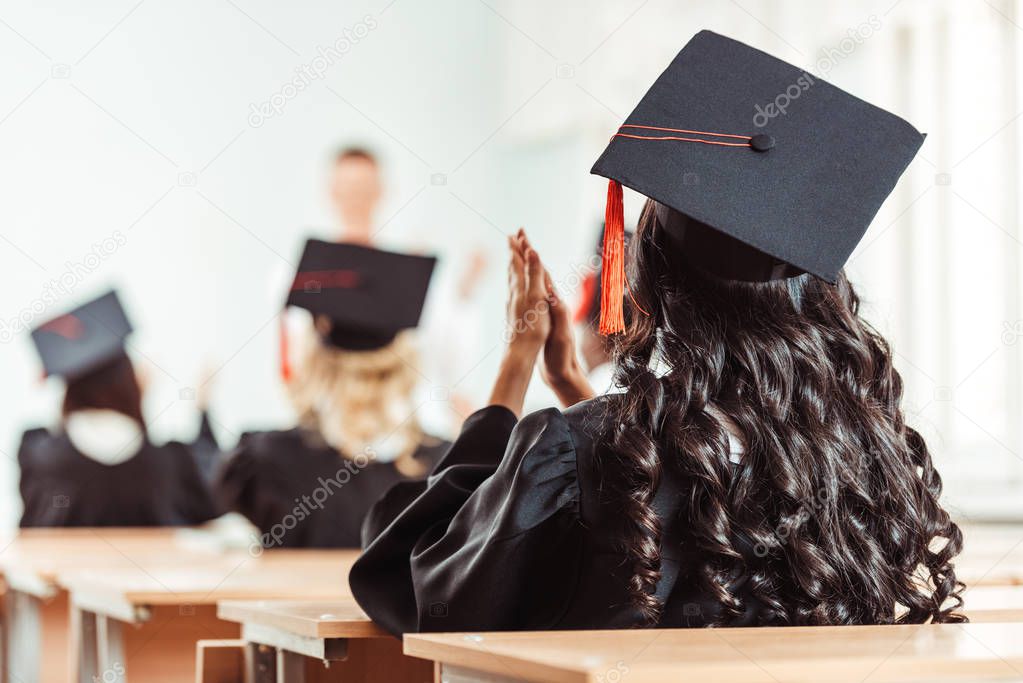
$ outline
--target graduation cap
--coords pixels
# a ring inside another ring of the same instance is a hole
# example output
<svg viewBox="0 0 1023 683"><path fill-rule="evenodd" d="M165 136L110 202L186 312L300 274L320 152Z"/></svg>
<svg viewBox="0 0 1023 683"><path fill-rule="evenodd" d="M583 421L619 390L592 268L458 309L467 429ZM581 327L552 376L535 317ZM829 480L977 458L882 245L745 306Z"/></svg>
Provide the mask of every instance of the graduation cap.
<svg viewBox="0 0 1023 683"><path fill-rule="evenodd" d="M602 282L601 333L614 333L623 330L622 290L624 286L622 184L656 201L658 221L691 264L729 280L763 281L810 273L832 283L925 138L903 119L859 99L794 66L744 44L706 30L692 38L660 76L614 136L590 172L609 179L603 266L611 274Z"/></svg>
<svg viewBox="0 0 1023 683"><path fill-rule="evenodd" d="M364 246L309 239L306 244L285 305L307 309L315 318L328 321L329 326L324 335L325 341L338 348L361 351L379 349L390 343L400 331L418 326L432 273L436 263L436 258L390 252ZM282 369L286 378L290 373L286 362ZM282 349L282 359L287 359L286 349ZM282 344L286 344L286 337L282 335Z"/></svg>
<svg viewBox="0 0 1023 683"><path fill-rule="evenodd" d="M125 338L133 331L115 290L98 297L65 314L52 319L35 328L30 335L42 361L46 376L56 375L69 379L81 377L124 355Z"/></svg>

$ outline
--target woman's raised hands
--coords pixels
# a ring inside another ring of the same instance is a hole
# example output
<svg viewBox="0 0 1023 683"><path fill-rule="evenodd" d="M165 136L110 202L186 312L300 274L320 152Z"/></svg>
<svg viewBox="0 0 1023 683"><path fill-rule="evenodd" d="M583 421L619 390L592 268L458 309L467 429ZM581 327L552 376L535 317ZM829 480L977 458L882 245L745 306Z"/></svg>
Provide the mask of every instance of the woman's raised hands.
<svg viewBox="0 0 1023 683"><path fill-rule="evenodd" d="M555 392L564 406L568 406L591 397L593 393L577 361L571 319L566 306L557 295L551 279L535 250L529 242L524 230L520 229L515 235L509 237L510 260L508 273L507 334L507 348L489 403L504 405L517 414L521 413L524 398L539 352L543 350L542 377Z"/></svg>
<svg viewBox="0 0 1023 683"><path fill-rule="evenodd" d="M539 353L551 331L550 309L553 293L551 282L537 253L529 243L524 230L520 228L518 232L508 238L510 253L510 259L508 272L507 335L509 347L516 347L523 352Z"/></svg>

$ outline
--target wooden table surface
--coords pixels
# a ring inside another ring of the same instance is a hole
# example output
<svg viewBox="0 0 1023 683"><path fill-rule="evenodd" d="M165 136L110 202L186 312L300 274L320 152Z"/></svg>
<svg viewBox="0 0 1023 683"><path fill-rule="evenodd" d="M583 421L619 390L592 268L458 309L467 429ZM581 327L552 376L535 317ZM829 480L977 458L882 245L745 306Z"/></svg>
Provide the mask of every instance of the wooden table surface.
<svg viewBox="0 0 1023 683"><path fill-rule="evenodd" d="M352 598L320 601L270 600L246 601L222 601L218 603L218 617L223 620L271 627L300 636L312 638L362 638L388 636L387 632L372 622Z"/></svg>
<svg viewBox="0 0 1023 683"><path fill-rule="evenodd" d="M963 551L955 560L957 578L970 585L1002 586L1009 585L1023 585L1023 526L1014 524L998 524L982 525L960 524L964 538Z"/></svg>
<svg viewBox="0 0 1023 683"><path fill-rule="evenodd" d="M1012 621L1023 622L1023 586L973 586L966 589L963 594L965 614L970 618L971 622L1007 622Z"/></svg>
<svg viewBox="0 0 1023 683"><path fill-rule="evenodd" d="M1007 523L975 524L967 522L958 522L964 538L964 548L969 551L1003 555L1014 552L1023 556L1023 525Z"/></svg>
<svg viewBox="0 0 1023 683"><path fill-rule="evenodd" d="M287 600L219 601L218 616L224 620L273 627L297 635L314 638L361 637L386 635L386 631L375 625L352 598L334 600ZM1023 622L1023 587L999 587L970 587L964 594L967 615L975 622L1008 621Z"/></svg>
<svg viewBox="0 0 1023 683"><path fill-rule="evenodd" d="M249 655L240 659L249 662L248 677L235 672L227 676L233 680L255 680L257 672L272 669L276 679L267 674L267 680L276 680L283 683L323 681L387 681L391 683L431 683L435 680L433 662L403 655L401 641L374 624L364 613L352 597L324 600L286 600L220 601L216 616L223 621L236 622L241 625L241 636ZM330 661L329 673L324 671L323 661Z"/></svg>
<svg viewBox="0 0 1023 683"><path fill-rule="evenodd" d="M169 683L194 678L197 640L238 638L240 624L218 618L215 604L221 600L291 599L306 598L326 601L349 596L348 573L358 554L351 550L296 550L274 549L254 557L246 553L213 555L187 563L173 562L148 566L137 565L98 569L66 569L58 573L57 583L68 591L75 621L73 651L78 654L76 677L90 679L120 665L126 672L122 677L132 681Z"/></svg>
<svg viewBox="0 0 1023 683"><path fill-rule="evenodd" d="M259 558L247 555L214 557L184 566L177 564L78 570L70 568L59 573L57 581L69 591L75 603L92 611L117 616L127 621L125 608L160 605L211 605L223 600L285 599L310 598L324 599L350 596L347 574L359 553L351 550L278 550L265 551Z"/></svg>
<svg viewBox="0 0 1023 683"><path fill-rule="evenodd" d="M11 541L0 548L0 572L8 583L17 589L39 597L48 597L53 594L58 574L68 570L91 569L141 568L145 570L162 566L187 564L229 556L243 557L247 555L244 550L227 551L210 534L192 528L82 528L78 529L24 529Z"/></svg>
<svg viewBox="0 0 1023 683"><path fill-rule="evenodd" d="M13 540L0 546L0 573L15 581L27 576L34 582L53 582L60 573L81 569L131 568L140 566L147 571L228 557L241 561L250 557L244 549L225 549L215 535L201 529L185 528L65 528L21 530ZM988 585L1023 585L1023 525L971 525L967 524L963 526L964 552L956 561L959 577L969 584ZM263 557L276 556L281 550L264 552Z"/></svg>
<svg viewBox="0 0 1023 683"><path fill-rule="evenodd" d="M75 591L84 606L130 622L138 607L206 605L212 617L213 604L222 600L298 600L317 598L317 604L274 605L264 617L296 629L333 638L331 629L377 628L370 623L358 621L360 614L341 610L350 594L346 575L356 555L353 551L309 551L271 550L254 559L243 549L225 547L214 534L198 529L141 528L23 529L10 543L0 543L0 573L12 589L44 599L52 599L63 585ZM966 596L966 612L976 621L1023 621L1023 594L990 587L1019 586L1023 592L1023 527L1018 525L964 526L965 550L956 563L959 577L971 585Z"/></svg>
<svg viewBox="0 0 1023 683"><path fill-rule="evenodd" d="M952 625L650 630L459 634L406 634L403 647L406 654L491 674L497 680L579 683L620 680L632 683L674 683L681 680L745 681L842 681L1017 680L1023 677L1023 623L1001 624L996 623Z"/></svg>
<svg viewBox="0 0 1023 683"><path fill-rule="evenodd" d="M148 570L158 566L195 564L228 554L245 555L244 549L228 550L222 538L206 529L196 528L54 528L24 529L0 544L0 572L7 587L7 596L3 606L5 623L4 638L8 654L3 663L8 680L40 681L46 683L66 683L70 676L70 662L65 654L70 646L71 626L68 596L57 583L57 576L65 570L136 568Z"/></svg>

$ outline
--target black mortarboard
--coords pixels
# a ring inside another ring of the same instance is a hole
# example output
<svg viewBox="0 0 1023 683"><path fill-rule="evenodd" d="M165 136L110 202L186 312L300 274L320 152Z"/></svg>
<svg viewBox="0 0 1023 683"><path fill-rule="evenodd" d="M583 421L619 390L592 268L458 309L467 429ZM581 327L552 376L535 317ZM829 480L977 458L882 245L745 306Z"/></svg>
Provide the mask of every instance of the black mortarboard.
<svg viewBox="0 0 1023 683"><path fill-rule="evenodd" d="M769 280L809 272L832 283L925 138L904 120L851 95L798 68L744 44L704 30L693 37L651 87L592 168L592 173L609 178L607 235L604 261L615 269L611 287L622 287L625 278L616 236L621 219L621 183L660 203L658 219L668 232L685 232L682 248L691 262L729 280ZM619 297L613 293L602 302L602 332L622 330L621 309L613 304Z"/></svg>
<svg viewBox="0 0 1023 683"><path fill-rule="evenodd" d="M83 376L124 354L125 338L133 331L115 291L110 291L100 297L82 305L35 328L31 335L44 367L47 376L55 375L70 379Z"/></svg>
<svg viewBox="0 0 1023 683"><path fill-rule="evenodd" d="M418 326L436 258L396 253L358 245L328 242L312 239L307 242L286 304L306 309L315 316L327 319L331 326L324 336L332 345L349 350L370 350L380 348L390 343L400 331Z"/></svg>

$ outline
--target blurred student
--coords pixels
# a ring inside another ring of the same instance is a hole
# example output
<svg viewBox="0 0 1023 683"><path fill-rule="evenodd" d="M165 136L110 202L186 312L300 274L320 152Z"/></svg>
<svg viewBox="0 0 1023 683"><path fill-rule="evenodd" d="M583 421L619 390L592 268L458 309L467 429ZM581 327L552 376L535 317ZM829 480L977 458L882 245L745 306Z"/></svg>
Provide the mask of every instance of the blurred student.
<svg viewBox="0 0 1023 683"><path fill-rule="evenodd" d="M904 421L901 381L886 341L858 315L859 299L842 269L879 207L923 142L923 136L903 120L817 79L781 117L758 130L750 112L807 74L732 39L704 31L695 36L654 84L595 164L592 172L609 178L600 328L606 335L624 333L616 348L616 381L625 391L596 397L576 368L569 318L524 233L512 239L508 317L513 330L487 407L472 415L429 481L397 487L372 510L364 530L365 550L349 574L353 594L368 616L391 632L958 622L963 601L953 564L963 536L939 500L943 486L924 439ZM537 356L567 410L549 409L518 419ZM626 280L622 210L623 183L646 195Z"/></svg>
<svg viewBox="0 0 1023 683"><path fill-rule="evenodd" d="M56 429L31 429L24 434L18 457L21 470L20 490L24 508L20 526L134 526L193 525L215 517L211 494L200 474L192 449L178 441L156 446L149 439L142 411L143 391L133 365L125 351L125 340L132 330L115 292L110 292L36 328L31 334L48 376L62 376L66 384L60 423ZM201 433L199 443L212 438L212 433Z"/></svg>
<svg viewBox="0 0 1023 683"><path fill-rule="evenodd" d="M477 315L475 300L479 284L489 264L483 250L475 249L468 256L455 281L431 288L431 296L417 340L421 353L423 374L449 395L450 406L442 406L440 401L432 400L423 408L423 418L439 429L449 430L472 410L473 401L461 392L457 386L478 358ZM384 227L379 221L378 211L385 191L381 163L371 151L364 147L350 146L336 152L329 182L329 192L337 227L333 238L335 242L378 247L380 234ZM454 329L460 330L454 344L449 332Z"/></svg>
<svg viewBox="0 0 1023 683"><path fill-rule="evenodd" d="M290 430L245 433L220 478L218 494L225 508L240 512L259 528L263 547L359 547L361 523L372 504L395 483L426 477L448 444L425 433L418 419L414 391L419 380L412 330L418 323L436 259L392 253L362 246L310 240L306 246L287 303L311 313L311 329L285 338L286 346L296 345L296 354L284 348L282 374L299 422Z"/></svg>

